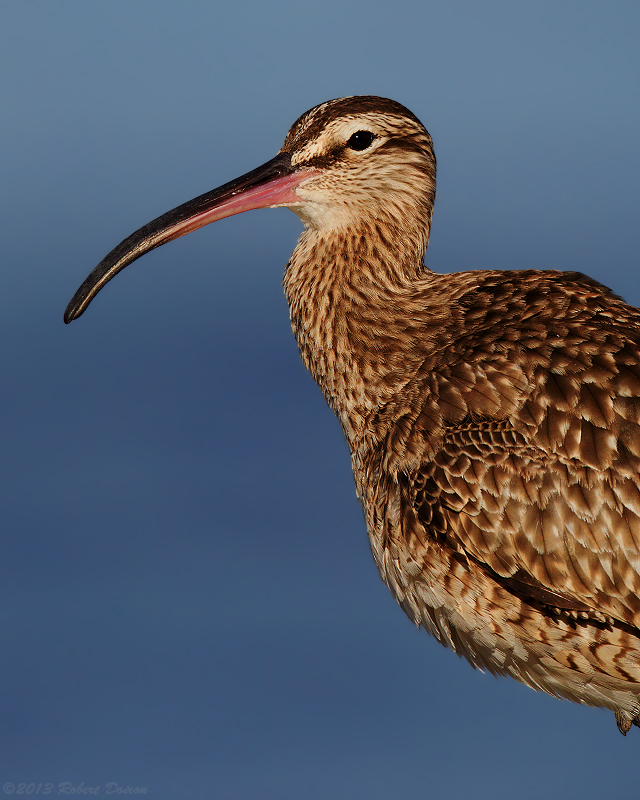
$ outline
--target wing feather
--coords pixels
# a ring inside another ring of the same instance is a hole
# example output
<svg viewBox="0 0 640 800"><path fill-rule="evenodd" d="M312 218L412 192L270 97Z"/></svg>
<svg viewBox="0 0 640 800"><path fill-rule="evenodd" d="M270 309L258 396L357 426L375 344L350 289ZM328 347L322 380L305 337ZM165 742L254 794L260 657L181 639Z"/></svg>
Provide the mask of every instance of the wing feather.
<svg viewBox="0 0 640 800"><path fill-rule="evenodd" d="M571 289L557 289L555 320L540 317L553 305L533 291L512 328L491 313L491 294L468 301L467 334L458 337L458 358L449 353L440 365L425 364L424 403L399 421L386 439L386 468L402 476L404 497L425 537L436 539L510 590L548 607L613 618L640 629L640 314L611 295L604 298L584 282ZM404 536L416 523L405 522Z"/></svg>

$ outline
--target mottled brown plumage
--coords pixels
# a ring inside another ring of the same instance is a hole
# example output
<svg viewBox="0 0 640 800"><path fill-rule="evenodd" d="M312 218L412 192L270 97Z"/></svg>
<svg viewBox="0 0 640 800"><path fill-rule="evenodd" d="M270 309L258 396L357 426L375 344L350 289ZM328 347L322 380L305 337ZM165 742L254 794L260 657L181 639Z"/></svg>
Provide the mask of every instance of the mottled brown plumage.
<svg viewBox="0 0 640 800"><path fill-rule="evenodd" d="M145 251L211 220L260 205L284 205L296 211L306 225L283 277L294 331L305 363L340 420L351 451L357 491L364 508L373 554L381 575L409 617L477 667L511 677L560 697L613 710L622 733L640 718L640 312L585 275L552 271L479 271L437 276L423 265L435 195L435 159L430 136L415 116L393 101L375 97L354 97L324 103L303 115L291 128L281 151L261 178L254 173L161 217L129 238L94 271L68 307L67 321L79 315L105 282Z"/></svg>

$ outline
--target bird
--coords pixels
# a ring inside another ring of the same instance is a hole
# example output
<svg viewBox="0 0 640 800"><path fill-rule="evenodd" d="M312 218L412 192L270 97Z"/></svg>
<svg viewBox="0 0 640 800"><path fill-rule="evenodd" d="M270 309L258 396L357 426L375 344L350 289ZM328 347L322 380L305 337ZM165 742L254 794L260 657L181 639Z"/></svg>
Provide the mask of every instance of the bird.
<svg viewBox="0 0 640 800"><path fill-rule="evenodd" d="M581 273L551 270L471 270L439 275L424 265L436 192L436 161L431 137L417 117L397 101L374 96L354 96L324 102L303 114L291 127L278 154L262 166L155 219L124 240L89 275L66 308L65 323L76 319L111 278L146 252L216 220L259 207L287 207L298 215L304 227L284 272L283 285L301 357L340 422L350 450L356 490L362 505L372 552L381 577L410 620L476 667L566 700L613 710L619 730L625 735L640 717L640 312L603 285Z"/></svg>

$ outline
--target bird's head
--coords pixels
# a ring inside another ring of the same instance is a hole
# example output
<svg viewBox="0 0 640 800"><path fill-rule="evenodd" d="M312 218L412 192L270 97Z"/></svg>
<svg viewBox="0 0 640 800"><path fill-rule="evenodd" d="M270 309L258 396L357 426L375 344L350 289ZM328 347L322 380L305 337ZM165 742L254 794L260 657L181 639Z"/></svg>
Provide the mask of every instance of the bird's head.
<svg viewBox="0 0 640 800"><path fill-rule="evenodd" d="M290 155L293 170L309 170L309 178L300 184L296 191L298 201L288 206L298 214L306 225L323 233L338 229L355 228L365 219L393 219L402 224L409 217L421 218L430 217L435 195L435 175L436 167L431 137L417 118L399 103L379 97L357 96L327 102L308 111L295 122L285 140L281 153Z"/></svg>
<svg viewBox="0 0 640 800"><path fill-rule="evenodd" d="M430 136L418 119L398 102L374 96L357 96L325 102L305 113L292 126L279 153L267 163L235 180L178 207L145 225L122 242L97 266L74 295L65 312L65 323L81 315L101 288L121 270L148 251L214 221L248 210L266 207L288 207L300 217L307 228L325 235L349 229L354 233L366 223L381 224L396 233L416 240L418 251L426 249L435 193L436 164Z"/></svg>

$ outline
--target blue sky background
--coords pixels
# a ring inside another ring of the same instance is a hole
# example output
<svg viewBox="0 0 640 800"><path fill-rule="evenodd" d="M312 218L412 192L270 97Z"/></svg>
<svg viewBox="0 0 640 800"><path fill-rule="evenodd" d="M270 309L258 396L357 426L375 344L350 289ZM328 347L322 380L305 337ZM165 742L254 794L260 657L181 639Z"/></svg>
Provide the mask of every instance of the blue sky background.
<svg viewBox="0 0 640 800"><path fill-rule="evenodd" d="M285 210L254 212L220 222L147 255L109 285L78 323L63 326L62 310L90 269L121 239L157 215L270 159L297 115L323 100L355 93L394 97L418 115L433 135L439 167L438 194L428 265L439 273L484 267L581 269L640 305L638 245L640 6L635 2L550 1L290 2L19 2L5 0L0 11L2 265L0 295L2 395L0 613L0 783L40 782L147 787L149 798L301 800L554 797L592 799L637 794L640 730L621 738L611 713L578 707L477 672L411 625L380 581L371 557L340 427L299 360L279 282L301 224Z"/></svg>

